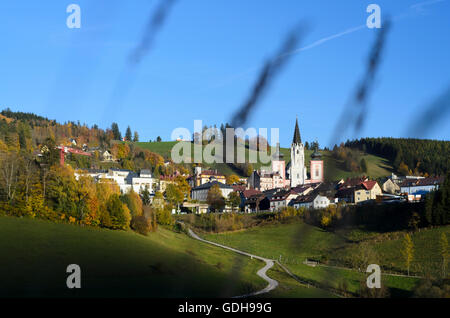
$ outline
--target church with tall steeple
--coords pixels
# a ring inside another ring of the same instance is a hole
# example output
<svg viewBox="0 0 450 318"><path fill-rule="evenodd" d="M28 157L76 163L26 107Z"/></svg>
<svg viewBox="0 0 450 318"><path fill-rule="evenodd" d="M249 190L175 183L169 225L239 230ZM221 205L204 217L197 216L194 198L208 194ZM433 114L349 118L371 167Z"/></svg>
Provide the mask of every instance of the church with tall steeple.
<svg viewBox="0 0 450 318"><path fill-rule="evenodd" d="M305 149L301 139L299 126L297 117L295 125L294 134L290 150L290 162L286 165L281 152L279 143L277 144L275 154L273 154L271 167L262 168L258 170L254 170L248 180L248 188L263 191L276 188L293 188L307 184L324 182L324 164L320 153L317 148L312 155L309 163L310 169L310 177L308 178L305 159Z"/></svg>
<svg viewBox="0 0 450 318"><path fill-rule="evenodd" d="M306 183L307 175L305 164L304 146L302 142L298 122L298 117L296 121L293 139L290 150L291 156L290 169L289 173L290 181L290 186L295 187L299 185L302 185Z"/></svg>

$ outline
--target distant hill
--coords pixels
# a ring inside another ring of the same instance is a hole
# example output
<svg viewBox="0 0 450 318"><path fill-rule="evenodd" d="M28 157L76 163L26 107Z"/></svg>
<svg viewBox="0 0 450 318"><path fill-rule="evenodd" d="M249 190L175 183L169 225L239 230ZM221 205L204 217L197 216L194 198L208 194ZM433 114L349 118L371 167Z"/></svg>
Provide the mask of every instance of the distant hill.
<svg viewBox="0 0 450 318"><path fill-rule="evenodd" d="M9 123L14 120L22 121L34 124L41 123L47 123L51 122L50 120L46 118L32 113L18 112L13 112L8 108L6 109L1 111L0 114L0 120L4 119Z"/></svg>
<svg viewBox="0 0 450 318"><path fill-rule="evenodd" d="M344 178L366 174L372 178L376 178L388 176L392 173L393 169L392 165L390 161L382 157L365 153L361 157L366 159L368 165L368 169L366 173L358 172L351 172L346 170L342 161L335 159L330 151L325 151L321 151L323 157L325 169L325 180L337 180ZM135 144L141 148L146 149L159 154L168 160L171 156L172 147L178 142L174 141L169 142L139 142ZM226 175L234 174L243 175L240 171L232 166L225 164L212 164L208 166L212 169L216 169L220 172ZM284 159L286 162L286 166L290 161L290 148L280 148L280 152L284 155ZM309 170L309 163L312 150L305 150L305 159L307 163L307 167ZM252 164L254 169L258 169L266 164L259 163ZM246 156L253 150L246 149ZM193 155L193 151L191 151L192 157Z"/></svg>
<svg viewBox="0 0 450 318"><path fill-rule="evenodd" d="M414 174L445 175L450 167L450 141L434 140L407 138L390 138L382 137L380 138L364 138L346 142L344 146L363 151L377 156L381 156L391 161L395 170L403 174Z"/></svg>

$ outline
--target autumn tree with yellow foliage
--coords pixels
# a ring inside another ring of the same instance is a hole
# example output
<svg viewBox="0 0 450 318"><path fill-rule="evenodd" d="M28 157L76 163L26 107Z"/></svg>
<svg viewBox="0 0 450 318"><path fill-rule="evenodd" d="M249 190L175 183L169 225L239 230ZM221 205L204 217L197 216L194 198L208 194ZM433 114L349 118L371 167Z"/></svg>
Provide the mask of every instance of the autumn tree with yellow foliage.
<svg viewBox="0 0 450 318"><path fill-rule="evenodd" d="M404 248L402 252L405 261L405 265L407 268L408 276L410 273L410 265L414 258L414 247L412 239L410 235L409 234L405 234L403 242Z"/></svg>

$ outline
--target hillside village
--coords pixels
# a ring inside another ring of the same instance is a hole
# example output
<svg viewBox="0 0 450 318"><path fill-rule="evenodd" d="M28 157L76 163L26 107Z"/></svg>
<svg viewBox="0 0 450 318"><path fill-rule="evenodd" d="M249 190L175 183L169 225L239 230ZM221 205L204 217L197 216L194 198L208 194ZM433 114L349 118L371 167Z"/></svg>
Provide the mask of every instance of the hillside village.
<svg viewBox="0 0 450 318"><path fill-rule="evenodd" d="M178 170L174 171L173 175L155 177L149 169L142 169L138 172L125 169L111 168L106 170L92 169L79 169L74 172L77 179L82 175L88 175L98 182L109 180L116 182L123 194L132 191L140 194L144 191L148 191L152 199L158 191L166 197L167 184L177 185L177 180L184 179L189 184L190 190L184 197L178 209L173 208L172 213L242 212L278 211L283 208L287 207L315 209L326 208L330 205L337 204L366 204L372 202L383 204L406 201L417 202L423 200L425 194L438 189L440 184L444 182L444 177L404 176L398 176L394 173L380 182L365 176L329 181L324 181L326 167L319 150L316 146L309 162L309 173L307 172L304 152L305 147L302 142L297 119L290 151L291 155L290 162L286 165L283 154L278 151L272 155L271 166L254 170L248 178L236 178L231 180L216 170L204 169L200 166L193 167L193 174L182 173ZM104 162L113 162L117 161L107 149L100 154ZM219 209L211 207L211 200L219 201ZM233 197L238 197L237 202L230 203L230 196L233 192ZM213 191L220 193L219 198L211 199ZM64 152L70 152L72 148L65 147ZM83 149L90 152L98 150L87 150L84 144ZM60 164L65 164L62 158ZM75 147L76 142L71 140Z"/></svg>
<svg viewBox="0 0 450 318"><path fill-rule="evenodd" d="M363 139L334 146L333 151L303 142L298 119L295 123L290 148L274 147L269 164L175 164L170 157L171 149L178 142L193 143L185 140L163 143L160 137L150 142L140 142L137 131L133 135L129 126L123 139L116 123L106 130L70 122L61 124L36 115L5 110L0 121L0 224L10 237L25 233L10 226L11 221L22 229L22 222L28 223L29 229L39 235L47 233L45 226L69 229L86 234L96 227L95 233L113 235L112 240L120 240L122 234L164 245L165 256L168 244L178 248L198 265L202 244L193 251L185 229L189 228L215 242L243 250L257 247L260 241L265 243L255 253L275 260L280 255L297 258L294 263L286 264L290 270L302 269L294 274L326 291L330 288L323 280L328 276L316 276L324 265L344 266L332 287L345 295L362 295L356 281L350 281L351 288L339 285L350 269L356 270L360 267L359 259L374 250L366 248L373 238L391 245L391 237L400 245L399 231L412 231L433 239L413 237L418 254L411 268L415 275L427 275L430 267L433 277L440 277L446 258L441 258L439 248L445 245L447 234L438 239L436 235L448 230L450 178L447 172L448 162L441 160L450 152L449 142L432 140L380 139ZM382 268L407 277L401 279L403 284L416 278L409 277L409 267L398 254L399 246L393 249L383 248L390 256L382 255ZM302 233L315 233L302 238L310 241L303 249L302 259L298 258L299 248L289 243L299 232L291 227L298 227ZM222 264L229 261L220 250L222 259L210 265L219 272L223 272ZM243 244L221 241L239 237L241 232ZM272 255L267 255L266 244L269 240L273 244ZM410 294L414 285L402 285L400 289ZM110 247L96 249L96 255L114 245L102 239ZM256 151L269 145L258 140ZM362 235L363 239L354 251L354 241ZM399 287L391 282L388 287L394 293ZM40 242L32 235L27 237L27 242ZM79 241L70 237L63 234L61 240ZM167 243L167 235L176 236L176 240ZM310 265L318 268L312 273L307 269ZM212 140L202 140L202 146L208 145ZM288 244L289 249L279 249L282 244ZM254 231L262 233L260 237L253 237ZM135 252L137 259L141 259L142 252ZM152 260L158 262L162 259L151 255ZM131 266L133 272L143 264ZM158 273L162 266L154 264ZM117 252L121 260L124 252ZM322 243L331 244L324 249Z"/></svg>
<svg viewBox="0 0 450 318"><path fill-rule="evenodd" d="M106 308L130 314L140 300L147 313L161 310L168 315L194 313L199 316L256 313L287 317L305 312L308 304L315 315L341 308L347 313L364 312L356 309L357 298L450 298L450 84L448 78L450 47L448 39L450 0L379 1L375 3L363 1L209 1L0 1L0 21L2 28L2 87L0 100L0 298L12 304L12 313L25 308L47 313L36 306L75 300L70 310L82 309L83 301L104 313ZM422 301L400 302L398 308L414 310ZM25 300L35 299L32 306L23 306Z"/></svg>
<svg viewBox="0 0 450 318"><path fill-rule="evenodd" d="M317 142L310 144L302 140L299 121L295 121L290 148L281 148L278 143L272 150L269 165L245 163L238 164L173 163L170 156L172 147L180 142L192 145L192 141L163 142L159 136L152 142L139 142L139 135L128 127L123 138L116 122L104 130L95 125L91 127L72 122L62 124L34 114L15 112L8 109L1 112L0 129L0 157L3 173L0 177L1 208L8 215L27 216L116 229L137 229L142 222L147 230L161 224L173 224L175 215L180 214L284 212L287 208L298 211L316 210L321 214L344 207L359 207L365 205L388 205L396 202L422 203L417 210L424 211L423 202L443 184L446 164L440 161L441 156L449 151L449 143L435 140L371 139L349 142L334 147L333 151L319 148ZM258 138L254 150L247 139L245 152L256 151L262 147L270 148L267 142ZM395 159L390 167L388 160L366 153L364 147ZM201 141L203 146L216 141L209 138ZM216 129L223 134L227 124ZM411 144L420 146L415 153ZM355 148L345 146L353 143Z"/></svg>

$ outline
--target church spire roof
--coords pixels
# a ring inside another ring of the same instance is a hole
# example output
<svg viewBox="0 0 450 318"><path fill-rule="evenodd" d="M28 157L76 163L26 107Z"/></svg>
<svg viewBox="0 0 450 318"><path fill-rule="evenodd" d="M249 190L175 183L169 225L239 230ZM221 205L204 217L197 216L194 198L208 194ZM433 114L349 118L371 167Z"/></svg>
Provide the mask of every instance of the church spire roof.
<svg viewBox="0 0 450 318"><path fill-rule="evenodd" d="M298 118L296 118L296 122L294 134L293 140L293 144L299 144L301 143L301 139L298 123Z"/></svg>

